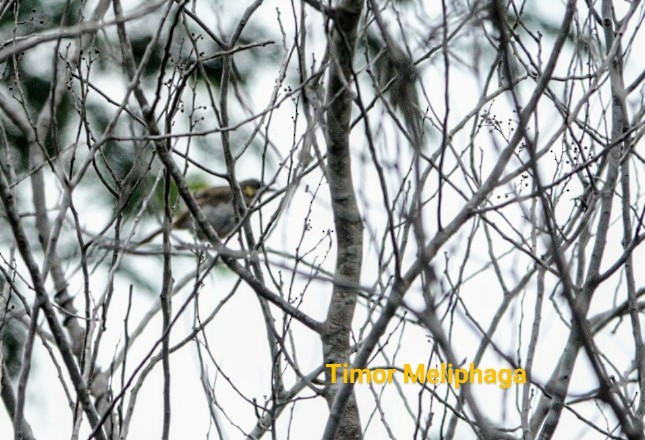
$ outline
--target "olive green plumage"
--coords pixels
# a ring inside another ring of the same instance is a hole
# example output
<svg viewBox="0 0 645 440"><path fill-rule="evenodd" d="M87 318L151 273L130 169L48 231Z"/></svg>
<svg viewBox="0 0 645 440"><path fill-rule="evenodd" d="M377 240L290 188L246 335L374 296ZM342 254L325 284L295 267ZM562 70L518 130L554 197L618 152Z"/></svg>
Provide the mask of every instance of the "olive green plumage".
<svg viewBox="0 0 645 440"><path fill-rule="evenodd" d="M211 187L196 192L194 196L197 203L201 208L209 222L220 238L224 238L233 232L237 224L236 217L233 193L228 185ZM246 204L249 205L261 190L267 190L263 183L256 179L248 179L240 182L240 187ZM197 232L197 236L201 239L205 238L204 234L195 223L191 214L188 210L184 210L177 216L173 222L172 227L176 229L191 229ZM160 233L164 230L160 228L147 236L142 240L137 243L142 244L149 242Z"/></svg>

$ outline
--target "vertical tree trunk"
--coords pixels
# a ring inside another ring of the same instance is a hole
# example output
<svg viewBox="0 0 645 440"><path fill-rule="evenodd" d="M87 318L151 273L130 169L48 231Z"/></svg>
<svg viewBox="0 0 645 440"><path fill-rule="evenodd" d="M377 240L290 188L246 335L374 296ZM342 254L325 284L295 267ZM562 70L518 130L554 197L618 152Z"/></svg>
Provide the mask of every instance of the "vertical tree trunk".
<svg viewBox="0 0 645 440"><path fill-rule="evenodd" d="M333 21L333 30L327 100L327 155L328 177L332 203L337 244L337 255L333 293L324 327L322 338L325 363L349 363L351 326L355 308L362 263L362 235L363 227L352 180L349 140L352 102L350 86L352 82L352 64L362 1L347 0L340 3ZM361 423L355 397L353 394L348 400L341 414L331 414L331 417L339 417L335 438L340 439L362 439ZM333 385L329 381L329 370L326 370L328 375L325 395L330 409L335 398L340 381Z"/></svg>

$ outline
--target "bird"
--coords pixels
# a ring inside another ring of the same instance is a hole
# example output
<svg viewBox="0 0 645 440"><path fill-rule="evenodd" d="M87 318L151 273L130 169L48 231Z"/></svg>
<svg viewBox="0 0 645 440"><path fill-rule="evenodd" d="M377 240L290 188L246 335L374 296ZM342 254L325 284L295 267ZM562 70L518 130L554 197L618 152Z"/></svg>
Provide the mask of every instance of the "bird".
<svg viewBox="0 0 645 440"><path fill-rule="evenodd" d="M236 209L234 205L233 191L229 185L211 187L195 192L194 198L204 213L206 218L220 238L226 238L236 229L237 223ZM250 205L259 193L265 191L270 191L270 188L257 179L242 180L239 185L246 204ZM199 239L205 239L206 237L202 230L196 225L189 210L185 209L173 220L172 228L182 230L189 229L196 233ZM149 242L162 232L164 228L158 228L136 244L141 245Z"/></svg>

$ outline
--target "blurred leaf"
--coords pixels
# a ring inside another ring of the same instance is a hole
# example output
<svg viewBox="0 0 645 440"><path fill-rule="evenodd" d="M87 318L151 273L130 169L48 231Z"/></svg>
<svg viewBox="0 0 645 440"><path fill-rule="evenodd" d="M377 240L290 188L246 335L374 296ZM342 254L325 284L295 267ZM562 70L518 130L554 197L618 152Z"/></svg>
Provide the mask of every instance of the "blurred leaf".
<svg viewBox="0 0 645 440"><path fill-rule="evenodd" d="M26 335L25 329L13 319L10 319L0 323L0 340L2 344L4 363L7 367L10 378L15 379L18 375L21 369L23 347Z"/></svg>

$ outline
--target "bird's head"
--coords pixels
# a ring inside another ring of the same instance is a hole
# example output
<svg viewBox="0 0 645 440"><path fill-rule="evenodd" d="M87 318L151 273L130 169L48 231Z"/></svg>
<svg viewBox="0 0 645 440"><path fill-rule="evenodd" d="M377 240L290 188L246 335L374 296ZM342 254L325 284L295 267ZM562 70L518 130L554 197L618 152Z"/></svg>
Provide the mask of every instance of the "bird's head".
<svg viewBox="0 0 645 440"><path fill-rule="evenodd" d="M269 188L263 184L260 180L256 179L248 179L240 182L240 187L245 197L249 199L253 199L257 194L260 190Z"/></svg>

